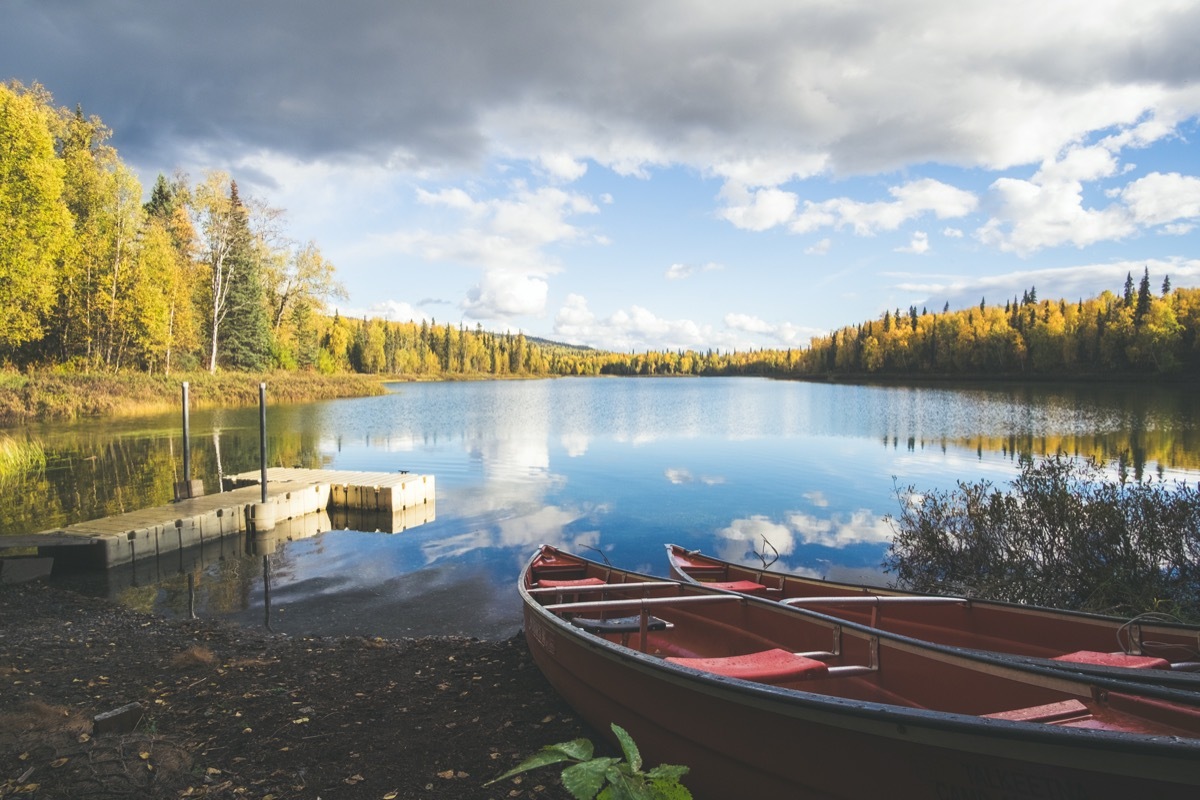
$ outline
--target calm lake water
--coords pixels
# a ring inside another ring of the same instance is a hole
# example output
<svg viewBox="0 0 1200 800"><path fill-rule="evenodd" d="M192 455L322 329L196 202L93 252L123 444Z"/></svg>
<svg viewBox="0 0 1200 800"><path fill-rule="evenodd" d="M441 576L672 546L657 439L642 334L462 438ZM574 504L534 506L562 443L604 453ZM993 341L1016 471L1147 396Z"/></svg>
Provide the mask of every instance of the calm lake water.
<svg viewBox="0 0 1200 800"><path fill-rule="evenodd" d="M664 543L673 542L754 564L765 539L780 553L780 567L807 574L887 584L880 567L892 531L884 517L898 509L896 486L933 489L986 478L1001 486L1016 474L1019 454L1062 452L1124 462L1134 472L1192 481L1200 474L1200 401L1188 390L1104 387L911 388L831 385L750 379L593 379L392 385L388 396L268 408L270 463L350 470L408 471L436 476L436 518L400 533L376 533L373 520L316 518L300 538L272 543L235 541L212 552L88 576L55 576L67 585L170 616L187 612L186 572L196 576L197 613L259 626L265 623L263 552L270 572L270 623L275 632L396 636L451 634L501 639L517 632L521 620L515 585L519 569L538 544L550 543L586 554L598 548L617 566L665 575ZM171 415L9 431L41 440L52 462L45 475L5 487L0 504L0 533L23 533L168 501L182 467L181 418ZM216 492L220 475L258 468L258 409L194 411L191 416L193 474Z"/></svg>

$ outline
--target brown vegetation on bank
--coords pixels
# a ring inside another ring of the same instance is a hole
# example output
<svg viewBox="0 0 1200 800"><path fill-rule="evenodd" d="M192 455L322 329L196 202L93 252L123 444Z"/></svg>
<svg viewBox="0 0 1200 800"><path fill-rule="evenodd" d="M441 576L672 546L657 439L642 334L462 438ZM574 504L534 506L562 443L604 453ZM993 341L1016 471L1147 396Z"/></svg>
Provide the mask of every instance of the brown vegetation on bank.
<svg viewBox="0 0 1200 800"><path fill-rule="evenodd" d="M286 403L378 395L386 391L376 376L277 371L262 374L221 372L214 375L204 372L170 375L135 373L101 374L71 374L50 372L24 373L0 373L0 426L11 426L41 421L53 421L117 415L132 415L172 410L180 408L182 382L189 382L189 403L192 408L257 404L260 382L266 382L270 403Z"/></svg>

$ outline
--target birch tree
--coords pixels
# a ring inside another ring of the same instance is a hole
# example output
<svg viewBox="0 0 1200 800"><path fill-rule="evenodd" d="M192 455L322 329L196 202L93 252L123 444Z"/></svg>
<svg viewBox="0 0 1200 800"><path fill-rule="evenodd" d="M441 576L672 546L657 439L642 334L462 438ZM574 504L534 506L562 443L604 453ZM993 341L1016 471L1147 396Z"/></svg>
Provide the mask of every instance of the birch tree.
<svg viewBox="0 0 1200 800"><path fill-rule="evenodd" d="M238 267L246 264L236 255L249 247L250 232L245 208L238 197L236 185L225 172L210 172L195 189L193 196L195 224L200 236L201 260L208 272L208 320L210 340L208 366L210 373L216 373L221 326L228 314L230 289L234 285Z"/></svg>

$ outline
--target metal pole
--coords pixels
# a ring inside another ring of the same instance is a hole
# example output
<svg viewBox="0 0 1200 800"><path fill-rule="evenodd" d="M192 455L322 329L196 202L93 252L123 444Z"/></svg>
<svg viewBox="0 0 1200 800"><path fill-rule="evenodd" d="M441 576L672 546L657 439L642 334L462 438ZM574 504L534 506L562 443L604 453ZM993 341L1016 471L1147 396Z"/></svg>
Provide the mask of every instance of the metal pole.
<svg viewBox="0 0 1200 800"><path fill-rule="evenodd" d="M184 481L190 492L191 468L190 445L189 402L189 384L186 380L182 385L182 413L183 435L183 475Z"/></svg>
<svg viewBox="0 0 1200 800"><path fill-rule="evenodd" d="M261 475L261 501L265 504L268 498L267 477L267 445L266 422L266 383L261 381L260 386L260 453Z"/></svg>

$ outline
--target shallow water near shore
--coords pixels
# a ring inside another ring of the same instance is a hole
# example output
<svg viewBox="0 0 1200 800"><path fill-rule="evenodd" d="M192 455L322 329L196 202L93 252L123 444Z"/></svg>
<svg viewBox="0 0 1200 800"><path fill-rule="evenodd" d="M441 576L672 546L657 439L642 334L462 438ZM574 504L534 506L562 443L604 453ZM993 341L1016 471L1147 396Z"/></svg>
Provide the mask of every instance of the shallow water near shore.
<svg viewBox="0 0 1200 800"><path fill-rule="evenodd" d="M212 548L99 574L54 577L64 585L166 615L188 614L187 574L193 576L195 612L284 632L394 637L453 634L500 640L521 626L515 584L519 570L536 546L545 542L647 573L665 575L664 543L672 542L753 564L766 546L779 553L778 568L835 579L887 584L880 566L892 531L884 517L898 510L897 488L952 488L957 481L1005 483L1016 474L1019 456L1059 452L1123 463L1131 474L1194 481L1200 472L1200 401L1186 390L1104 386L895 387L831 385L750 379L593 378L503 382L392 384L388 396L268 407L268 461L273 465L434 474L437 483L436 518L398 533L376 532L373 519L317 516L265 540L241 535ZM172 482L181 478L183 444L179 414L22 430L45 445L51 463L44 477L23 484L0 502L0 533L23 533L169 501ZM191 415L191 463L209 492L217 491L219 476L258 468L258 409L199 411Z"/></svg>

